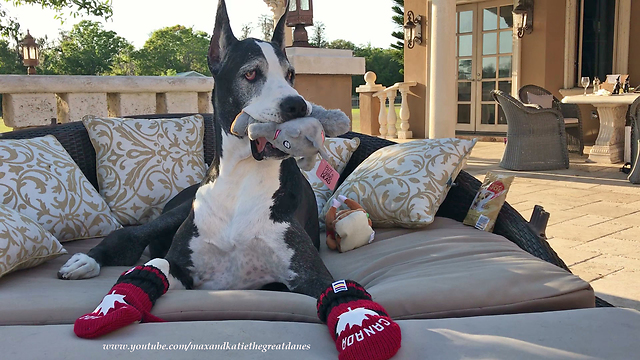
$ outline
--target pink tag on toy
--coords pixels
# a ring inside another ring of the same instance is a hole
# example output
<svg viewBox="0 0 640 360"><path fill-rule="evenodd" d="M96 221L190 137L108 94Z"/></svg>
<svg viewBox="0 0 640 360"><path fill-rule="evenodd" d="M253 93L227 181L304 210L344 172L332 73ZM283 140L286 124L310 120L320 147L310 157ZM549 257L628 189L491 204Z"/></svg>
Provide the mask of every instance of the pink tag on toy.
<svg viewBox="0 0 640 360"><path fill-rule="evenodd" d="M322 159L316 173L318 177L332 192L335 188L339 179L340 174L329 164L326 160Z"/></svg>

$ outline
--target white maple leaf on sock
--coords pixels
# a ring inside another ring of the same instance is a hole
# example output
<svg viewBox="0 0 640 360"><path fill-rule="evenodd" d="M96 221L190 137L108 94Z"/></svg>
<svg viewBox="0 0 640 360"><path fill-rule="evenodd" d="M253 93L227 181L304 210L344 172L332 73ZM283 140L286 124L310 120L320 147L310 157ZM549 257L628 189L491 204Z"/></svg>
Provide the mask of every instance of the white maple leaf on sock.
<svg viewBox="0 0 640 360"><path fill-rule="evenodd" d="M98 306L92 313L99 313L105 316L111 309L115 308L115 304L118 303L127 304L124 299L125 295L116 294L115 290L110 294L106 295Z"/></svg>
<svg viewBox="0 0 640 360"><path fill-rule="evenodd" d="M350 329L355 325L362 327L362 321L369 319L368 315L379 316L379 314L371 310L361 307L352 310L349 306L348 311L338 316L338 323L336 328L336 332L338 336L346 329L348 324Z"/></svg>

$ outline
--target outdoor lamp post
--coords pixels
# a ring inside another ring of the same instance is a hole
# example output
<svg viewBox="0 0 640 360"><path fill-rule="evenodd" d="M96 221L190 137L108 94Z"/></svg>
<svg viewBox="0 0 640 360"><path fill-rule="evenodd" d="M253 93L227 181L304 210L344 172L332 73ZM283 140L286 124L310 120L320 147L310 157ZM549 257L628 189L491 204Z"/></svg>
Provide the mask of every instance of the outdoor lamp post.
<svg viewBox="0 0 640 360"><path fill-rule="evenodd" d="M423 39L422 38L422 16L419 15L417 16L414 15L413 11L407 11L407 20L404 26L404 37L406 42L409 49L412 49L416 44L421 44Z"/></svg>
<svg viewBox="0 0 640 360"><path fill-rule="evenodd" d="M312 0L291 0L289 6L289 11L286 22L286 25L290 27L294 27L293 42L293 47L310 47L308 40L308 35L305 26L309 26L313 25L313 7Z"/></svg>
<svg viewBox="0 0 640 360"><path fill-rule="evenodd" d="M36 69L35 67L39 65L39 50L35 40L30 34L27 29L27 34L21 43L21 51L23 59L23 63L27 68L27 74L32 75L36 74Z"/></svg>
<svg viewBox="0 0 640 360"><path fill-rule="evenodd" d="M518 38L522 38L526 32L526 34L531 34L533 29L533 8L534 10L533 0L518 0L516 7L514 8L512 12L514 16L514 25L517 31Z"/></svg>

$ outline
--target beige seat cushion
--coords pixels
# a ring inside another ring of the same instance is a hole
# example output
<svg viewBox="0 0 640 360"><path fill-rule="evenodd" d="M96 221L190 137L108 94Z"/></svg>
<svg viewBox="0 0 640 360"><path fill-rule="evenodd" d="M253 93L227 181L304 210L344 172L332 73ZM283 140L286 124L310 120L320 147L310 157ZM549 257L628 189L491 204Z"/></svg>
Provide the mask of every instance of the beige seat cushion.
<svg viewBox="0 0 640 360"><path fill-rule="evenodd" d="M194 322L154 323L132 325L95 340L79 339L73 334L72 325L28 326L0 326L0 346L5 359L40 359L46 354L55 354L55 358L71 360L85 360L89 356L92 360L131 359L137 360L222 358L245 359L337 359L338 354L325 325L285 322L241 321L209 322ZM541 360L557 359L590 360L595 359L618 360L635 359L640 352L640 344L637 340L640 317L639 311L617 308L600 308L555 312L429 320L398 320L402 333L402 346L393 360L429 359L434 360L468 359ZM263 352L254 347L268 344L281 347ZM254 350L237 350L237 343L253 346ZM142 346L164 346L166 350L143 350ZM204 344L224 349L229 345L229 350L204 350ZM183 346L193 346L186 351L181 349L169 350L169 346ZM130 351L130 345L138 346L138 350ZM118 350L111 350L116 346L125 346Z"/></svg>
<svg viewBox="0 0 640 360"><path fill-rule="evenodd" d="M450 219L437 218L430 226L421 230L393 229L379 229L374 243L346 253L330 252L322 240L321 256L336 279L348 278L361 282L395 319L430 318L568 309L594 306L594 294L589 284L562 269L531 256L503 237L477 230ZM70 253L36 268L9 274L0 280L0 325L72 323L78 317L93 310L126 267L105 267L97 278L77 281L58 280L55 273L71 254L79 251L86 252L99 241L94 239L64 244ZM315 299L305 295L266 291L190 291L176 290L169 292L158 300L152 311L156 315L170 321L247 319L316 322Z"/></svg>
<svg viewBox="0 0 640 360"><path fill-rule="evenodd" d="M453 317L567 309L595 306L595 296L589 284L577 277L553 265L538 259L522 250L504 237L478 230L447 218L438 218L433 224L423 230L376 229L376 240L371 244L350 252L340 253L321 247L321 256L335 278L348 278L360 282L396 319Z"/></svg>

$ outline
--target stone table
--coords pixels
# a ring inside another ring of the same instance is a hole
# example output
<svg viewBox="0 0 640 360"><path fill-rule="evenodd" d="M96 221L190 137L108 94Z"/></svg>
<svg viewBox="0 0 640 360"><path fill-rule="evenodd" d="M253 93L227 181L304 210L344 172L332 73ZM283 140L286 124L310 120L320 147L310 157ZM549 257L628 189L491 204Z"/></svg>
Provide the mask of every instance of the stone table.
<svg viewBox="0 0 640 360"><path fill-rule="evenodd" d="M582 95L565 96L562 100L563 103L581 104L589 104L595 106L598 112L600 121L600 127L597 139L589 154L589 160L601 163L618 163L623 161L624 151L624 136L625 118L628 107L636 98L640 97L640 93L631 93L607 96L601 96L592 94Z"/></svg>

